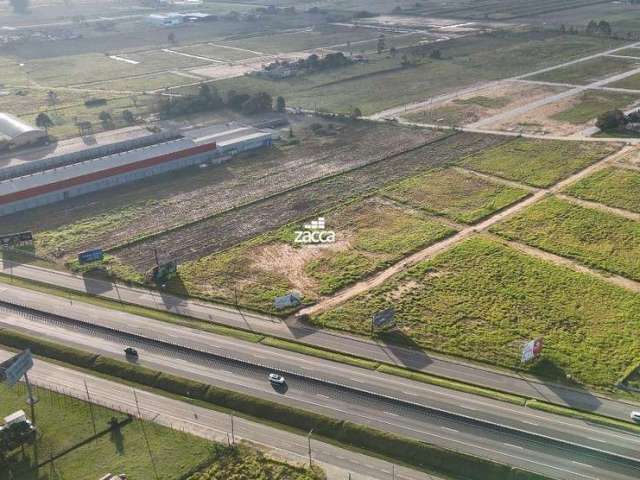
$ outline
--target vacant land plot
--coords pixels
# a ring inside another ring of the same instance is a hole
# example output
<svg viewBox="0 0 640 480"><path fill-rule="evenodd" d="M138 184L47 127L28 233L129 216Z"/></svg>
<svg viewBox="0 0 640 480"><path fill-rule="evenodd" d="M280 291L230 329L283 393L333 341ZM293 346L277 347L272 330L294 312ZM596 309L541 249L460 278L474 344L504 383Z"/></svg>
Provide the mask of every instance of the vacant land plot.
<svg viewBox="0 0 640 480"><path fill-rule="evenodd" d="M37 406L38 433L37 450L31 446L26 447L23 455L19 450L9 457L9 464L13 470L13 476L3 467L0 476L2 480L36 478L46 480L56 480L62 478L85 479L99 478L108 471L127 472L130 478L154 478L154 469L147 450L139 447L148 439L157 470L162 480L171 480L188 474L212 456L213 445L208 441L150 423L145 423L143 432L141 423L137 420L99 438L55 460L54 465L47 465L41 468L36 475L29 471L34 461L42 461L93 436L92 415L95 419L97 431L106 430L112 417L122 420L126 417L118 412L94 405L90 411L88 403L38 388L37 395L40 401ZM25 409L26 388L21 384L11 389L0 385L0 416L5 416L19 409Z"/></svg>
<svg viewBox="0 0 640 480"><path fill-rule="evenodd" d="M640 61L640 48L632 47L633 48L628 48L620 50L615 52L615 55L628 56L635 57L639 59Z"/></svg>
<svg viewBox="0 0 640 480"><path fill-rule="evenodd" d="M327 229L336 232L336 242L331 244L303 245L295 243L295 232L303 229L302 223L280 229L244 243L227 251L205 257L180 267L180 278L188 295L232 303L237 292L238 303L251 308L266 311L273 310L273 299L292 290L302 292L305 302L313 301L320 295L329 294L399 260L410 253L454 233L454 230L439 223L374 197L324 213Z"/></svg>
<svg viewBox="0 0 640 480"><path fill-rule="evenodd" d="M129 241L133 238L161 231L266 197L324 176L335 174L413 148L440 137L442 133L421 129L367 122L326 122L315 119L305 119L293 124L293 132L298 145L281 145L243 157L237 157L228 163L203 169L193 168L155 177L128 185L5 217L0 232L34 230L36 237L36 252L42 255L63 258L90 246L100 245L106 248ZM349 195L350 185L343 193Z"/></svg>
<svg viewBox="0 0 640 480"><path fill-rule="evenodd" d="M632 59L602 56L597 58L577 63L569 66L556 69L526 78L533 80L562 83L585 85L635 68L640 67L640 61Z"/></svg>
<svg viewBox="0 0 640 480"><path fill-rule="evenodd" d="M174 230L139 242L134 242L114 252L124 263L143 271L153 264L152 248L157 248L164 254L181 262L196 259L232 246L244 240L300 219L308 218L352 198L373 191L390 183L454 161L466 155L503 141L498 137L465 133L453 135L418 149L358 168L252 204Z"/></svg>
<svg viewBox="0 0 640 480"><path fill-rule="evenodd" d="M533 139L517 139L480 152L462 160L461 165L470 169L508 179L522 182L537 187L547 187L618 150L620 146L613 144L596 144L584 142L537 140Z"/></svg>
<svg viewBox="0 0 640 480"><path fill-rule="evenodd" d="M444 169L407 179L384 190L385 195L395 200L432 213L446 216L456 221L466 223L474 223L506 207L528 195L526 190L514 188L501 184L491 182L476 175L464 173L452 168Z"/></svg>
<svg viewBox="0 0 640 480"><path fill-rule="evenodd" d="M259 56L259 52L253 52L246 50L226 47L220 44L206 43L198 44L181 47L173 48L173 50L193 55L202 56L218 60L230 62L244 60L258 56Z"/></svg>
<svg viewBox="0 0 640 480"><path fill-rule="evenodd" d="M640 90L640 74L635 74L621 80L611 83L607 85L608 87L623 88L635 90ZM640 52L640 49L637 50Z"/></svg>
<svg viewBox="0 0 640 480"><path fill-rule="evenodd" d="M571 102L571 106L554 114L550 115L550 119L560 122L567 122L574 125L582 125L596 118L601 114L614 109L625 109L640 100L640 94L591 90L585 92Z"/></svg>
<svg viewBox="0 0 640 480"><path fill-rule="evenodd" d="M566 87L556 87L544 85L531 85L513 82L502 82L460 97L430 106L425 109L412 112L403 116L406 120L431 124L438 123L450 125L468 125L509 110L523 106L545 97L565 91Z"/></svg>
<svg viewBox="0 0 640 480"><path fill-rule="evenodd" d="M503 223L493 227L492 231L506 238L519 241L552 253L571 258L591 267L622 275L635 280L640 280L640 223L608 213L580 206L555 198L550 198L530 207L521 213Z"/></svg>
<svg viewBox="0 0 640 480"><path fill-rule="evenodd" d="M566 192L572 195L582 199L598 202L613 207L629 210L635 212L640 213L640 171L612 167L601 170L571 186Z"/></svg>
<svg viewBox="0 0 640 480"><path fill-rule="evenodd" d="M298 51L319 48L325 48L335 46L346 46L348 42L357 50L357 42L369 40L379 37L380 33L374 29L331 25L317 25L312 27L290 32L250 37L220 43L230 46L268 54L276 54L284 52Z"/></svg>
<svg viewBox="0 0 640 480"><path fill-rule="evenodd" d="M637 360L637 353L640 349L640 338L635 334L640 326L640 297L586 274L581 274L523 254L503 245L477 236L459 245L429 261L425 261L394 277L381 286L313 319L314 324L368 335L372 313L391 306L395 308L398 328L408 340L423 347L508 367L520 367L520 355L523 344L533 338L545 337L544 360L531 368L536 372L554 378L561 378L570 373L577 381L610 388L627 367Z"/></svg>
<svg viewBox="0 0 640 480"><path fill-rule="evenodd" d="M217 81L219 89L226 92L231 89L254 91L266 90L274 95L283 95L290 105L348 113L353 107L358 107L366 114L446 93L483 81L499 79L559 63L616 45L622 45L620 41L597 38L534 32L516 33L501 32L457 39L437 43L444 57L441 61L418 56L418 66L410 68L401 68L401 54L392 59L388 54L369 56L369 63L350 66L331 71L284 80L274 81L248 76Z"/></svg>

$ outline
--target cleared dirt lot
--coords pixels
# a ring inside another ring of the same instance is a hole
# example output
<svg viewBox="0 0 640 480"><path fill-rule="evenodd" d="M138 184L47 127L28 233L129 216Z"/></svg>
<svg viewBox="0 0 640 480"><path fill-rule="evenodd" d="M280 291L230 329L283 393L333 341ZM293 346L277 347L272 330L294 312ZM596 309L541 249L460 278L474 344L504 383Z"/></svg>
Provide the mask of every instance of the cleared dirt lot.
<svg viewBox="0 0 640 480"><path fill-rule="evenodd" d="M156 247L164 256L181 261L193 260L229 247L246 239L296 220L309 217L348 199L381 187L391 182L449 162L504 141L501 137L464 133L453 135L427 146L336 176L288 192L202 221L119 249L114 253L126 264L131 265L140 271L146 271L154 262L152 251Z"/></svg>

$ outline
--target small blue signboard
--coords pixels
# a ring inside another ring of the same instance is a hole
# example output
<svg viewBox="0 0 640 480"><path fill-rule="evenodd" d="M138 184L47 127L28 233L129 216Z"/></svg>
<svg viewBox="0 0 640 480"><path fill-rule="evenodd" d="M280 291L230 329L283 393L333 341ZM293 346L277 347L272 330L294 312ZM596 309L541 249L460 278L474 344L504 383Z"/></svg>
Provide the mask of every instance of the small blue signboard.
<svg viewBox="0 0 640 480"><path fill-rule="evenodd" d="M78 255L78 259L81 264L84 264L97 261L102 261L104 258L104 253L102 249L96 249L82 252Z"/></svg>

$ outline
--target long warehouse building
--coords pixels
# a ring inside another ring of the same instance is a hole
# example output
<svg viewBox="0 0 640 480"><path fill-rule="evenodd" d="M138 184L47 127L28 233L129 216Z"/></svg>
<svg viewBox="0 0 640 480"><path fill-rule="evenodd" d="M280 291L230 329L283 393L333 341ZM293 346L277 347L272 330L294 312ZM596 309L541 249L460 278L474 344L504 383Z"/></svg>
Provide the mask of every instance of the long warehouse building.
<svg viewBox="0 0 640 480"><path fill-rule="evenodd" d="M219 164L238 153L272 145L273 137L271 133L245 127L232 130L198 131L199 136L191 135L172 140L106 156L99 157L0 181L0 216L7 215L135 181L151 176L204 163Z"/></svg>

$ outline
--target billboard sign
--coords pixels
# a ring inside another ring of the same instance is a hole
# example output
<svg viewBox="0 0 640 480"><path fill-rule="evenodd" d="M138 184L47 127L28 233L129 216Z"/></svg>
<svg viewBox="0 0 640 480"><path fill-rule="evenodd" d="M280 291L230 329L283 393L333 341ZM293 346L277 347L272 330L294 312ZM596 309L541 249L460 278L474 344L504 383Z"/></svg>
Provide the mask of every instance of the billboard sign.
<svg viewBox="0 0 640 480"><path fill-rule="evenodd" d="M7 247L18 245L31 244L33 243L33 235L31 231L26 231L24 232L14 233L12 234L0 235L0 245Z"/></svg>
<svg viewBox="0 0 640 480"><path fill-rule="evenodd" d="M528 363L539 358L542 350L543 344L543 339L537 339L527 342L523 348L522 352L521 363Z"/></svg>
<svg viewBox="0 0 640 480"><path fill-rule="evenodd" d="M104 253L102 249L96 249L82 252L78 255L78 260L80 264L84 264L93 262L98 261L102 261L104 258Z"/></svg>
<svg viewBox="0 0 640 480"><path fill-rule="evenodd" d="M290 293L284 296L276 297L274 300L274 305L277 310L282 310L287 308L296 307L301 304L301 298L299 294L295 293Z"/></svg>
<svg viewBox="0 0 640 480"><path fill-rule="evenodd" d="M9 385L10 386L14 386L24 374L33 367L33 361L31 353L29 349L27 349L11 358L0 364L0 380Z"/></svg>
<svg viewBox="0 0 640 480"><path fill-rule="evenodd" d="M388 308L378 312L374 314L372 322L374 328L383 328L395 324L395 308Z"/></svg>

